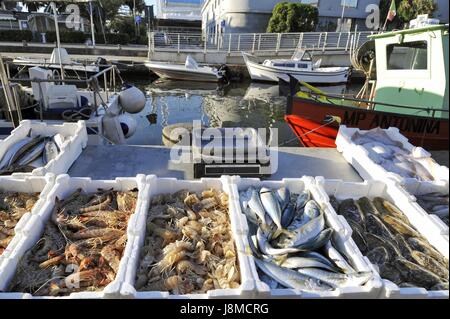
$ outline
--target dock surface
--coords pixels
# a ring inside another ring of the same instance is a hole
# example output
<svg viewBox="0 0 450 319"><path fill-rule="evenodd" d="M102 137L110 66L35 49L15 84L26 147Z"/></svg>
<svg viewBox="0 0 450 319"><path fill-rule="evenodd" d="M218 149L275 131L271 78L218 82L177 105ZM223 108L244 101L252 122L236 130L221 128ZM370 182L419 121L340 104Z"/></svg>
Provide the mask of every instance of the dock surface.
<svg viewBox="0 0 450 319"><path fill-rule="evenodd" d="M139 174L153 175L189 180L193 180L193 164L178 164L170 161L170 148L162 146L119 146L88 146L69 170L69 174L73 177L89 177L93 179L107 180L119 177L133 177ZM341 155L336 149L288 147L279 149L278 169L277 173L271 176L270 180L280 180L284 178L299 178L303 176L323 176L328 179L339 179L350 182L362 182L361 178L353 168Z"/></svg>

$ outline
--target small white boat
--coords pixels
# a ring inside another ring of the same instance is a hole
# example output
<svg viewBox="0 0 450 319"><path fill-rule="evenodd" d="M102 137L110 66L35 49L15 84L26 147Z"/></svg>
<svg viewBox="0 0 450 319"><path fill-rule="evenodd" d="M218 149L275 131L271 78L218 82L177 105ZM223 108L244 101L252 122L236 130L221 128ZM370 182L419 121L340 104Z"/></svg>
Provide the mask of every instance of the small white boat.
<svg viewBox="0 0 450 319"><path fill-rule="evenodd" d="M22 57L15 58L12 63L17 66L30 67L44 67L50 69L60 69L62 64L64 70L92 74L97 73L101 70L97 63L90 64L86 65L72 60L67 52L67 50L63 48L59 49L59 54L58 52L58 48L54 48L52 52L50 59L41 59Z"/></svg>
<svg viewBox="0 0 450 319"><path fill-rule="evenodd" d="M258 81L279 82L280 78L289 82L289 74L299 81L318 84L331 84L344 83L348 82L350 75L350 67L321 67L321 59L313 63L311 54L307 51L297 51L291 59L282 59L266 60L261 65L255 56L244 52L242 54L252 80Z"/></svg>
<svg viewBox="0 0 450 319"><path fill-rule="evenodd" d="M223 70L219 70L215 68L204 66L199 66L197 62L189 55L186 60L186 63L183 65L164 62L149 61L144 64L152 71L157 74L160 78L178 80L194 81L199 82L218 82L222 80L225 75Z"/></svg>

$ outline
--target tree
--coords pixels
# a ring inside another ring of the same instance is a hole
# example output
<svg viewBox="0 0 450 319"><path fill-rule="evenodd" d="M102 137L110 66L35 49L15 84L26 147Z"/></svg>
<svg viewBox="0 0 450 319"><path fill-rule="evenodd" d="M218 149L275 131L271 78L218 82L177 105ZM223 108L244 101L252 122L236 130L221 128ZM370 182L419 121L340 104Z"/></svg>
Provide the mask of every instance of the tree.
<svg viewBox="0 0 450 319"><path fill-rule="evenodd" d="M436 8L437 7L433 0L401 0L401 1L398 7L398 15L402 22L407 23L412 20L416 18L419 14L427 14L432 15Z"/></svg>
<svg viewBox="0 0 450 319"><path fill-rule="evenodd" d="M283 2L278 4L274 7L272 15L266 32L273 33L302 32L307 32L314 31L317 24L319 15L318 8L307 4L291 3Z"/></svg>

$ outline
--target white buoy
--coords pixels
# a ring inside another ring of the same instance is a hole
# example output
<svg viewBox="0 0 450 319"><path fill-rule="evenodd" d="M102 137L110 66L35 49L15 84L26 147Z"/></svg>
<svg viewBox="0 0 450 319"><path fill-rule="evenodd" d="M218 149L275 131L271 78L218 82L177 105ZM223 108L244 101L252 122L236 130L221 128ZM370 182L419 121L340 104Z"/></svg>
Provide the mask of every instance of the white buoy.
<svg viewBox="0 0 450 319"><path fill-rule="evenodd" d="M135 86L127 85L124 90L121 91L119 95L119 100L120 104L125 112L129 113L134 114L141 112L144 108L146 103L146 98L143 92Z"/></svg>
<svg viewBox="0 0 450 319"><path fill-rule="evenodd" d="M127 139L133 136L135 133L137 129L137 121L131 116L127 114L123 114L118 117L118 119L124 135Z"/></svg>

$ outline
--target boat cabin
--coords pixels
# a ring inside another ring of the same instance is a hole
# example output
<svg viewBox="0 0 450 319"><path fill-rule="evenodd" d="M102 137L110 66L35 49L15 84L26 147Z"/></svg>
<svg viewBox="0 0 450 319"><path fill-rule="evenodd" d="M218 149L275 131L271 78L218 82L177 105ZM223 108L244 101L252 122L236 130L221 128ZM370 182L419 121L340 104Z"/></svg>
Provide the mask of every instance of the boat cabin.
<svg viewBox="0 0 450 319"><path fill-rule="evenodd" d="M449 42L448 25L431 25L417 28L384 33L371 36L375 41L377 78L374 101L418 107L424 109L406 108L400 110L396 107L379 104L375 105L376 110L421 116L443 118L448 118L448 112L432 111L426 109L449 110Z"/></svg>
<svg viewBox="0 0 450 319"><path fill-rule="evenodd" d="M310 52L302 50L297 51L291 59L283 59L265 60L263 65L269 67L282 69L287 70L308 71L312 71L320 66L321 61L320 60L315 63L312 62L312 56Z"/></svg>

